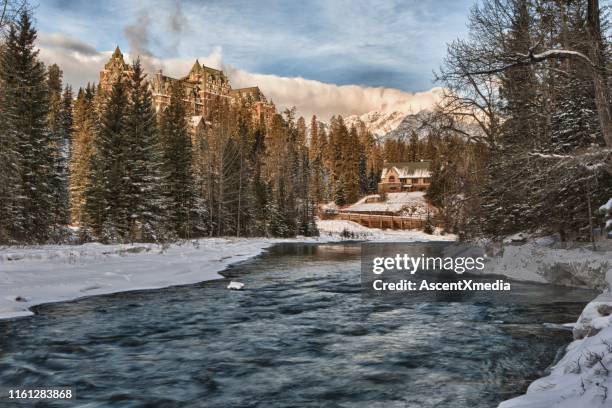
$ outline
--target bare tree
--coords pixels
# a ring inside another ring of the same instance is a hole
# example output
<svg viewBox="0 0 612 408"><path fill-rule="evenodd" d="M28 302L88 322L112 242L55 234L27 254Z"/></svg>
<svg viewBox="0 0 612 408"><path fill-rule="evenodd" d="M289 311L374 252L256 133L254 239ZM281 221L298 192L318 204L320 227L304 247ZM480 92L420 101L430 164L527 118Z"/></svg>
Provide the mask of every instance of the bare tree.
<svg viewBox="0 0 612 408"><path fill-rule="evenodd" d="M0 0L0 36L4 36L6 34L6 30L9 24L14 21L19 14L28 8L28 4L26 0Z"/></svg>
<svg viewBox="0 0 612 408"><path fill-rule="evenodd" d="M496 75L521 66L531 66L545 61L570 59L580 61L591 71L599 120L606 145L612 148L612 118L609 93L607 83L608 70L604 56L604 44L601 26L601 14L598 0L587 0L586 30L589 55L577 50L556 48L537 51L542 48L541 39L522 52L509 51L493 46L486 49L479 49L476 43L457 41L449 46L449 55L452 61L453 55L460 55L462 59L461 64L446 64L453 69L441 78L474 82L476 77ZM490 32L484 32L483 39L494 38L499 39L499 44L503 44L504 22L506 16L500 0L492 0L488 3L490 7L475 10L481 12L480 17L476 16L475 21L489 28Z"/></svg>

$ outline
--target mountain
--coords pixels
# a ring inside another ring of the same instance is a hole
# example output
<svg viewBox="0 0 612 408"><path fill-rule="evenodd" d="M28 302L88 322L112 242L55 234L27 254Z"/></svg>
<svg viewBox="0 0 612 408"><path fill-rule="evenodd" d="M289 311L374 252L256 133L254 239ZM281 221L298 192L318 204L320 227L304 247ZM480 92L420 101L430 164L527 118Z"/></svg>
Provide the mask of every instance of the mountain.
<svg viewBox="0 0 612 408"><path fill-rule="evenodd" d="M357 115L348 116L345 121L348 127L357 125L360 120L365 124L367 129L381 141L390 138L407 140L411 136L412 130L416 131L420 139L424 138L428 135L424 128L425 121L430 115L429 111L423 110L415 114L398 111L384 112L376 111L372 111L359 116Z"/></svg>
<svg viewBox="0 0 612 408"><path fill-rule="evenodd" d="M414 131L420 140L425 139L429 132L427 122L432 118L432 112L428 110L422 110L416 114L399 111L392 111L388 112L380 111L373 111L360 115L352 115L344 118L345 123L349 128L354 125L357 126L360 120L364 123L366 127L375 137L381 143L388 139L392 139L408 141ZM476 123L466 123L462 124L456 124L462 130L473 135L481 134L482 130L478 127ZM329 130L329 123L319 122L323 123L327 130Z"/></svg>
<svg viewBox="0 0 612 408"><path fill-rule="evenodd" d="M392 130L386 133L382 138L382 140L389 139L405 140L406 141L411 137L413 130L417 135L420 140L426 138L428 134L426 123L429 118L431 113L428 111L420 111L419 113L406 115L398 125Z"/></svg>
<svg viewBox="0 0 612 408"><path fill-rule="evenodd" d="M344 120L348 128L354 125L357 126L360 120L365 124L367 129L373 134L378 137L383 136L397 128L406 116L406 113L399 111L384 112L376 111L372 111L361 115L352 115L345 118Z"/></svg>

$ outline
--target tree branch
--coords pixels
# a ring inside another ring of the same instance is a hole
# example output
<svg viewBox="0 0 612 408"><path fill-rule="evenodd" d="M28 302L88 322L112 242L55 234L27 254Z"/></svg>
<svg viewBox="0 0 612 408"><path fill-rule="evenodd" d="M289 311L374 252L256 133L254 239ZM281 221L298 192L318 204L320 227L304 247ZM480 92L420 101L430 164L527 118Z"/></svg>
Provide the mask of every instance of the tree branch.
<svg viewBox="0 0 612 408"><path fill-rule="evenodd" d="M475 71L465 73L464 76L479 75L485 75L499 73L515 67L532 65L536 63L551 59L572 58L578 58L589 64L591 67L595 68L595 66L589 57L582 53L577 51L560 49L553 49L538 53L533 53L533 49L527 54L518 53L514 55L515 61L500 67Z"/></svg>

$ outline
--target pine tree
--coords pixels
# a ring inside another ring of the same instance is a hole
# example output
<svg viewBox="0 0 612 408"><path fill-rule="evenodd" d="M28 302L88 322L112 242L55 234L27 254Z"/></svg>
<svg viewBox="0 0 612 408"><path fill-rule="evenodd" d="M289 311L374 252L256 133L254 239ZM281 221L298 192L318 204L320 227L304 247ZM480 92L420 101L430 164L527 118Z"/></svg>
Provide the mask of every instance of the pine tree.
<svg viewBox="0 0 612 408"><path fill-rule="evenodd" d="M127 148L126 163L126 206L130 212L128 222L128 229L131 240L157 241L165 238L166 234L165 221L166 204L161 187L162 178L160 174L161 160L161 154L155 114L152 102L152 96L139 60L132 65L132 73L127 84L129 96L129 104L127 109L125 127L125 135Z"/></svg>
<svg viewBox="0 0 612 408"><path fill-rule="evenodd" d="M80 88L74 105L74 114L72 120L72 126L73 134L70 152L70 162L69 167L70 171L69 184L71 219L72 224L83 225L85 221L86 188L91 184L91 166L95 149L94 148L96 137L98 118L94 107L95 87L88 84L85 90Z"/></svg>
<svg viewBox="0 0 612 408"><path fill-rule="evenodd" d="M413 130L412 130L411 134L408 148L409 154L409 161L416 161L420 159L420 156L419 141L417 133Z"/></svg>
<svg viewBox="0 0 612 408"><path fill-rule="evenodd" d="M361 151L361 147L356 128L353 126L348 132L348 137L342 141L342 174L342 180L347 202L352 203L356 202L360 197L361 185L360 163L361 159L360 155ZM364 162L364 173L365 171L365 160Z"/></svg>
<svg viewBox="0 0 612 408"><path fill-rule="evenodd" d="M7 181L14 184L4 189L7 194L6 208L2 210L4 234L10 235L17 240L43 242L48 236L50 227L54 219L54 198L51 181L55 176L55 171L53 158L58 156L57 147L47 126L49 110L49 92L44 65L38 60L38 51L34 49L36 34L28 11L24 10L16 24L12 24L0 56L0 79L3 141L2 146L3 154L7 160ZM14 224L7 228L7 221Z"/></svg>
<svg viewBox="0 0 612 408"><path fill-rule="evenodd" d="M319 123L316 116L313 115L310 126L309 150L310 176L309 182L310 190L309 194L312 200L316 203L321 203L328 200L326 181L327 177L327 170L325 166L325 160L324 156L326 141L325 129Z"/></svg>
<svg viewBox="0 0 612 408"><path fill-rule="evenodd" d="M160 130L163 164L164 188L168 203L168 214L171 225L180 238L186 238L203 234L202 221L203 215L195 194L194 181L192 169L192 142L189 134L185 108L183 101L183 90L180 81L172 85L169 104L161 114L160 123Z"/></svg>
<svg viewBox="0 0 612 408"><path fill-rule="evenodd" d="M19 198L21 187L21 159L18 149L18 134L10 120L14 114L10 108L12 99L14 83L14 54L9 54L6 49L0 49L0 178L0 243L5 244L15 242L19 234L23 234L21 227L22 223Z"/></svg>
<svg viewBox="0 0 612 408"><path fill-rule="evenodd" d="M62 101L62 81L63 73L57 64L53 64L48 67L47 81L49 92L49 102L48 125L50 131L56 134L60 132L61 121L60 116Z"/></svg>
<svg viewBox="0 0 612 408"><path fill-rule="evenodd" d="M95 140L95 151L91 165L91 179L86 191L86 203L87 221L97 235L105 242L113 242L125 240L129 233L129 219L130 213L127 190L127 163L129 151L126 130L126 114L128 107L128 96L124 80L117 80L112 86L100 116L99 131Z"/></svg>
<svg viewBox="0 0 612 408"><path fill-rule="evenodd" d="M431 215L428 213L424 224L423 227L423 232L425 232L427 234L433 234L435 229Z"/></svg>
<svg viewBox="0 0 612 408"><path fill-rule="evenodd" d="M262 172L264 167L263 163L265 159L265 129L262 123L259 123L253 131L253 143L251 152L252 172L252 194L254 202L253 207L253 215L254 221L251 230L251 234L257 236L265 236L269 235L268 223L269 219L267 212L269 202L269 198L268 194L271 189L264 179Z"/></svg>
<svg viewBox="0 0 612 408"><path fill-rule="evenodd" d="M378 183L380 179L380 173L376 171L375 171L374 167L370 167L370 169L368 175L367 193L369 194L373 194L377 192L378 190Z"/></svg>
<svg viewBox="0 0 612 408"><path fill-rule="evenodd" d="M53 194L54 225L64 225L69 222L68 211L69 206L68 189L68 165L70 144L71 130L70 126L67 122L71 121L71 92L67 95L62 95L62 79L63 73L55 63L48 68L48 75L47 80L50 98L50 108L48 116L48 129L50 133L55 154L53 158L53 177L49 180Z"/></svg>
<svg viewBox="0 0 612 408"><path fill-rule="evenodd" d="M343 206L347 204L346 193L345 195L344 187L340 180L339 179L336 183L334 190L334 200L335 204L342 207Z"/></svg>

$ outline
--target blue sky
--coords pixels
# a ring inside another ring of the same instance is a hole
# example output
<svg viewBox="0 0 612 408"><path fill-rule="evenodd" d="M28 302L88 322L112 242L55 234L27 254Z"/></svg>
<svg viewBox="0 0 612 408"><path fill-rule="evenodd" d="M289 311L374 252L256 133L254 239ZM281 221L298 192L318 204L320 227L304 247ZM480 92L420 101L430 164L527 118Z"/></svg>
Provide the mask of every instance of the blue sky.
<svg viewBox="0 0 612 408"><path fill-rule="evenodd" d="M467 14L474 0L336 1L332 0L298 1L267 1L217 0L197 1L151 0L147 1L125 0L96 1L88 0L45 0L40 2L35 13L41 36L59 34L88 45L100 52L111 50L116 43L126 52L137 47L139 53L148 53L160 59L182 58L187 59L208 55L220 47L224 63L249 72L284 77L299 77L339 85L353 84L371 87L387 87L409 92L426 91L433 87L432 70L437 69L445 53L445 43L466 35Z"/></svg>

